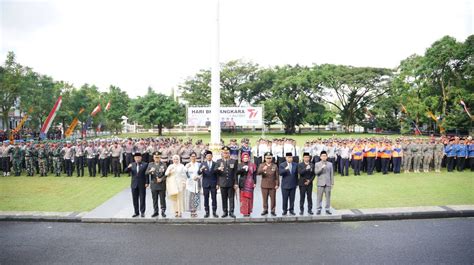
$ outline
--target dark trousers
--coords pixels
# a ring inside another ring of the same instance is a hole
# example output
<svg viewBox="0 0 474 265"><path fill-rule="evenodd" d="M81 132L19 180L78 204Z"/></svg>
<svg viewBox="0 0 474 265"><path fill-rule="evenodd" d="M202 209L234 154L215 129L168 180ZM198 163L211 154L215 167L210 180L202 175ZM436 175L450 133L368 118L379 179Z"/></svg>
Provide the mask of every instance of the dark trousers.
<svg viewBox="0 0 474 265"><path fill-rule="evenodd" d="M375 157L367 157L367 171L368 175L372 175L374 170L375 164Z"/></svg>
<svg viewBox="0 0 474 265"><path fill-rule="evenodd" d="M274 212L275 212L276 204L276 190L273 188L261 188L263 201L263 210L267 212L268 212L268 198L270 195L271 205L271 211Z"/></svg>
<svg viewBox="0 0 474 265"><path fill-rule="evenodd" d="M394 157L393 160L393 172L397 174L400 173L401 165L401 159L403 158L399 157Z"/></svg>
<svg viewBox="0 0 474 265"><path fill-rule="evenodd" d="M390 158L381 158L381 169L383 173L384 174L388 174L388 171L390 162Z"/></svg>
<svg viewBox="0 0 474 265"><path fill-rule="evenodd" d="M448 172L452 172L454 167L454 161L455 157L448 157L446 158L447 170Z"/></svg>
<svg viewBox="0 0 474 265"><path fill-rule="evenodd" d="M125 168L126 168L133 162L133 158L131 153L126 153L125 156L125 165L126 163Z"/></svg>
<svg viewBox="0 0 474 265"><path fill-rule="evenodd" d="M313 210L312 209L312 194L313 186L314 185L311 184L307 185L299 186L300 192L300 211L303 212L304 210L304 205L305 197L307 198L308 210L309 211Z"/></svg>
<svg viewBox="0 0 474 265"><path fill-rule="evenodd" d="M88 160L87 158L87 163L89 175L91 177L95 177L96 175L96 162L95 158L89 158Z"/></svg>
<svg viewBox="0 0 474 265"><path fill-rule="evenodd" d="M160 204L162 212L165 212L166 210L166 191L164 190L152 190L152 195L154 212L157 213L158 213L158 200L160 200Z"/></svg>
<svg viewBox="0 0 474 265"><path fill-rule="evenodd" d="M470 168L472 172L473 170L474 172L474 157L469 157Z"/></svg>
<svg viewBox="0 0 474 265"><path fill-rule="evenodd" d="M254 157L254 161L256 165L257 169L259 166L262 162L262 157Z"/></svg>
<svg viewBox="0 0 474 265"><path fill-rule="evenodd" d="M223 213L225 214L234 212L234 188L232 187L220 187L221 195L222 199ZM228 207L229 204L229 208Z"/></svg>
<svg viewBox="0 0 474 265"><path fill-rule="evenodd" d="M103 177L107 177L108 171L108 166L107 159L99 159L100 166L102 175Z"/></svg>
<svg viewBox="0 0 474 265"><path fill-rule="evenodd" d="M355 160L352 160L354 172L354 175L360 175L361 165L362 165L362 161L361 159L359 160L353 159Z"/></svg>
<svg viewBox="0 0 474 265"><path fill-rule="evenodd" d="M213 187L207 187L203 188L204 200L204 207L207 214L209 211L209 195L211 195L212 203L212 211L215 213L217 209L217 191L215 186Z"/></svg>
<svg viewBox="0 0 474 265"><path fill-rule="evenodd" d="M70 159L66 159L64 160L65 162L65 169L67 176L72 176L72 161Z"/></svg>
<svg viewBox="0 0 474 265"><path fill-rule="evenodd" d="M348 176L349 164L349 159L347 158L341 158L339 161L339 172L341 175L342 176Z"/></svg>
<svg viewBox="0 0 474 265"><path fill-rule="evenodd" d="M2 161L2 168L3 172L8 173L10 172L10 158L8 157L3 157L1 163Z"/></svg>
<svg viewBox="0 0 474 265"><path fill-rule="evenodd" d="M315 164L320 161L320 156L315 155L312 159L312 163Z"/></svg>
<svg viewBox="0 0 474 265"><path fill-rule="evenodd" d="M82 156L78 156L80 157L75 157L75 164L78 178L80 176L84 176L84 157Z"/></svg>
<svg viewBox="0 0 474 265"><path fill-rule="evenodd" d="M145 187L139 187L137 188L132 188L132 197L134 209L135 214L139 214L139 209L142 214L146 213L145 212L146 207L145 202L146 191Z"/></svg>
<svg viewBox="0 0 474 265"><path fill-rule="evenodd" d="M280 189L282 190L283 204L283 210L285 213L288 209L288 201L289 203L289 211L294 211L294 203L295 199L296 187L295 188L289 189Z"/></svg>
<svg viewBox="0 0 474 265"><path fill-rule="evenodd" d="M120 162L119 157L112 157L111 159L112 167L112 171L114 175L114 177L120 177Z"/></svg>
<svg viewBox="0 0 474 265"><path fill-rule="evenodd" d="M457 157L457 170L459 171L463 171L465 167L465 157Z"/></svg>
<svg viewBox="0 0 474 265"><path fill-rule="evenodd" d="M376 160L375 158L375 167L377 172L381 172L382 170L382 166L381 159L379 156Z"/></svg>
<svg viewBox="0 0 474 265"><path fill-rule="evenodd" d="M337 160L335 160L339 162L335 163L336 168L336 172L337 172L342 175L343 173L341 169L341 161L342 159L340 155L337 155Z"/></svg>
<svg viewBox="0 0 474 265"><path fill-rule="evenodd" d="M333 167L333 173L337 172L336 171L336 157L330 157L329 156L328 161L332 163Z"/></svg>

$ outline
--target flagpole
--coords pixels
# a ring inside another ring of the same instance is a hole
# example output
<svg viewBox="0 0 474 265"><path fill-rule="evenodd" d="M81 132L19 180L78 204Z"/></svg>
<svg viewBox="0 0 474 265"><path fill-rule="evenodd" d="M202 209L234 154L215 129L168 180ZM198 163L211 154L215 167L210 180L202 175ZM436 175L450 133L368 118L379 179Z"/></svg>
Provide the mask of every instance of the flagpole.
<svg viewBox="0 0 474 265"><path fill-rule="evenodd" d="M211 86L211 134L210 149L215 150L219 148L220 144L221 135L220 118L220 64L219 60L220 38L220 27L219 23L220 15L220 0L215 0L215 19L213 39L212 56Z"/></svg>

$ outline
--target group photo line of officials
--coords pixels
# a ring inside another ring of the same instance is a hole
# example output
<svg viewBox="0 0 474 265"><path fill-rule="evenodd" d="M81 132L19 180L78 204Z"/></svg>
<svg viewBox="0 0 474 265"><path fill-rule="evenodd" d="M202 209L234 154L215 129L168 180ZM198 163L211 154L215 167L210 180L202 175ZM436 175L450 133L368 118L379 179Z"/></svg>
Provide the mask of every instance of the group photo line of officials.
<svg viewBox="0 0 474 265"><path fill-rule="evenodd" d="M249 217L253 210L254 198L254 190L260 185L263 204L262 216L268 215L277 216L276 209L276 200L277 192L280 188L283 200L282 209L282 215L296 215L294 205L297 186L300 190L299 214L303 216L306 202L308 214L313 215L312 202L313 183L316 179L317 191L317 215L321 214L323 194L326 199L325 210L326 214L332 214L330 205L331 189L334 184L334 172L332 163L328 161L326 151L322 151L320 155L320 161L315 164L311 163L310 153L303 153L303 162L297 163L293 160L293 153L285 153L285 161L277 165L274 161L272 152L264 153L264 160L258 166L250 160L250 153L242 153L240 162L230 157L230 149L227 145L221 148L221 158L214 162L212 151L205 150L205 159L201 162L197 161L195 152L191 153L189 162L185 164L181 163L179 155L174 155L170 164L161 161L161 152L157 151L152 154L153 162L147 163L142 161L142 154L137 152L133 155L135 161L129 165L126 171L131 174L131 187L134 210L132 217L145 217L146 188L150 187L152 196L154 213L150 217L166 216L167 202L171 201L173 211L176 219L182 217L183 212L187 211L191 213L191 217L198 217L197 212L201 207L201 193L204 198L205 219L210 217L211 209L213 218L218 218L217 211L217 194L220 190L221 200L222 218L230 217L235 218L235 197L240 197L240 213L245 217ZM261 175L261 184L257 184L257 175Z"/></svg>

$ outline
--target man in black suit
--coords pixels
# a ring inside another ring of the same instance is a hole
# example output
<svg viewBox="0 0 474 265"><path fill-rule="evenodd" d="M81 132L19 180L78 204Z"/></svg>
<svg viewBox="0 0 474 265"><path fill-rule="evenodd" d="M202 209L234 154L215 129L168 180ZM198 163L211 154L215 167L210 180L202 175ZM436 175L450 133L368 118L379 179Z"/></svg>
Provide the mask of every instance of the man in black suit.
<svg viewBox="0 0 474 265"><path fill-rule="evenodd" d="M212 203L212 207L213 217L218 218L218 215L216 214L217 208L217 200L216 196L217 192L217 164L212 159L213 155L211 151L205 151L205 161L202 163L198 173L200 176L202 173L202 184L204 196L204 205L206 214L204 215L205 219L209 217L209 195L211 195Z"/></svg>
<svg viewBox="0 0 474 265"><path fill-rule="evenodd" d="M159 215L158 206L158 198L161 204L161 213L163 217L166 217L166 177L165 173L167 168L167 165L161 161L161 152L157 151L153 153L153 162L149 163L146 170L145 174L150 177L150 188L152 192L153 205L154 209L154 213L151 217L156 217Z"/></svg>
<svg viewBox="0 0 474 265"><path fill-rule="evenodd" d="M234 198L235 190L233 190L238 188L236 176L238 161L230 158L230 148L225 145L222 149L222 159L217 160L216 165L217 163L218 187L220 189L222 198L223 212L222 218L229 216L235 219L234 210ZM229 209L227 208L229 204Z"/></svg>
<svg viewBox="0 0 474 265"><path fill-rule="evenodd" d="M282 177L281 186L282 190L283 204L283 216L287 215L288 209L288 200L290 205L288 210L293 217L295 215L294 210L294 205L295 197L297 182L298 168L298 164L293 161L293 153L285 153L286 162L281 163L279 167L279 172Z"/></svg>
<svg viewBox="0 0 474 265"><path fill-rule="evenodd" d="M147 167L147 163L142 162L142 158L141 153L134 153L134 158L135 162L129 165L126 170L127 173L131 172L131 183L132 197L134 208L134 215L131 217L137 217L139 214L139 210L140 208L141 217L145 217L145 203L146 189L149 185L149 177L145 174ZM140 198L140 203L138 202Z"/></svg>
<svg viewBox="0 0 474 265"><path fill-rule="evenodd" d="M311 159L310 154L305 152L303 155L303 162L298 164L298 173L299 177L298 180L298 184L300 192L300 215L304 215L304 205L305 197L307 198L308 208L308 213L313 216L312 207L312 201L313 181L315 177L314 168L314 164L310 161Z"/></svg>

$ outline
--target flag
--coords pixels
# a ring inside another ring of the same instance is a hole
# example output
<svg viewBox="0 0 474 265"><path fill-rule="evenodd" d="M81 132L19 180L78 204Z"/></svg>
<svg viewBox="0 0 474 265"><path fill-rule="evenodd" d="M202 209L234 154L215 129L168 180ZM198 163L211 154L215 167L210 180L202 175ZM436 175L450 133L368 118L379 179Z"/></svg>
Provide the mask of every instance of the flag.
<svg viewBox="0 0 474 265"><path fill-rule="evenodd" d="M466 105L464 101L462 100L460 100L460 104L463 106L465 111L472 120L472 116L468 110Z"/></svg>
<svg viewBox="0 0 474 265"><path fill-rule="evenodd" d="M68 137L71 135L72 135L73 132L78 123L78 119L79 118L75 117L68 128L65 133L65 136ZM83 108L81 108L78 114L79 115L84 112L85 109Z"/></svg>
<svg viewBox="0 0 474 265"><path fill-rule="evenodd" d="M444 134L445 130L440 123L441 121L440 117L436 117L433 113L432 111L428 111L427 114L427 115L435 121L438 126L440 130L440 133Z"/></svg>
<svg viewBox="0 0 474 265"><path fill-rule="evenodd" d="M100 102L95 109L94 107L94 110L92 111L90 115L93 117L102 110L101 109Z"/></svg>
<svg viewBox="0 0 474 265"><path fill-rule="evenodd" d="M106 106L105 109L105 111L108 111L109 110L111 106L111 102L109 101Z"/></svg>
<svg viewBox="0 0 474 265"><path fill-rule="evenodd" d="M41 140L46 138L46 135L60 107L62 102L62 96L59 96L59 97L56 102L49 114L45 122L41 128L40 133Z"/></svg>
<svg viewBox="0 0 474 265"><path fill-rule="evenodd" d="M407 111L404 105L402 104L401 103L402 111L403 113L407 114Z"/></svg>

